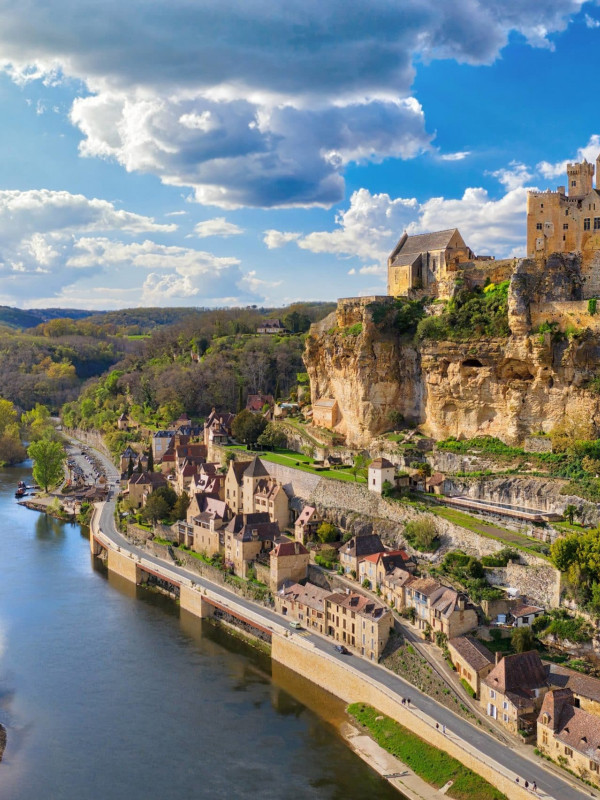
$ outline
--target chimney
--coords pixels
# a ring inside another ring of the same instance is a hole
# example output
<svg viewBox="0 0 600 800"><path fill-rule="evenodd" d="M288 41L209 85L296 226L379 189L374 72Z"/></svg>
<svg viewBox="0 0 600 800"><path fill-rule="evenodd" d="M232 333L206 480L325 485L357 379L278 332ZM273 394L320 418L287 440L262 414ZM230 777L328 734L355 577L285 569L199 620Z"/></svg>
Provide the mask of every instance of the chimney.
<svg viewBox="0 0 600 800"><path fill-rule="evenodd" d="M495 654L495 664L497 665L501 661L503 657L502 653L497 651Z"/></svg>

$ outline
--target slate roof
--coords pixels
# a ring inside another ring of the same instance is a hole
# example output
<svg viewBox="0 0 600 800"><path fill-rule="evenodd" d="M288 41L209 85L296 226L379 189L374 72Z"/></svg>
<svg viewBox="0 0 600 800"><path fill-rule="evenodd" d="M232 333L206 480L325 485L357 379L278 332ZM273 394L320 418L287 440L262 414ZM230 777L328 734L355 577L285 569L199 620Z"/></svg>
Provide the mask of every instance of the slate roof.
<svg viewBox="0 0 600 800"><path fill-rule="evenodd" d="M600 680L556 664L550 664L549 679L551 686L559 688L567 688L572 690L575 695L595 701L600 703Z"/></svg>
<svg viewBox="0 0 600 800"><path fill-rule="evenodd" d="M270 518L268 512L256 512L258 513L240 514L235 514L227 526L226 531L235 534L239 532L245 524L261 524L270 522Z"/></svg>
<svg viewBox="0 0 600 800"><path fill-rule="evenodd" d="M268 472L261 461L257 455L250 463L244 472L244 477L270 477Z"/></svg>
<svg viewBox="0 0 600 800"><path fill-rule="evenodd" d="M248 461L230 461L230 469L233 471L237 484L241 486L243 483L243 476L246 470L252 463Z"/></svg>
<svg viewBox="0 0 600 800"><path fill-rule="evenodd" d="M514 705L518 707L529 704L535 696L534 690L548 685L548 670L542 663L537 651L528 651L523 653L519 653L505 656L484 679L484 683L489 687L507 696Z"/></svg>
<svg viewBox="0 0 600 800"><path fill-rule="evenodd" d="M348 554L354 557L360 557L384 551L384 547L378 534L370 534L368 535L356 536L351 539L341 548L340 552L344 554Z"/></svg>
<svg viewBox="0 0 600 800"><path fill-rule="evenodd" d="M425 252L439 250L446 248L455 232L457 232L457 228L453 228L440 231L408 236L396 254L396 256L401 255L412 254L416 255Z"/></svg>
<svg viewBox="0 0 600 800"><path fill-rule="evenodd" d="M449 640L447 644L453 648L476 673L494 663L494 655L480 642L471 636L459 636Z"/></svg>
<svg viewBox="0 0 600 800"><path fill-rule="evenodd" d="M572 693L567 689L563 689L546 693L538 720L553 729L555 739L567 746L583 754L590 759L598 763L600 759L600 717L575 707ZM549 715L548 723L542 722L544 713Z"/></svg>

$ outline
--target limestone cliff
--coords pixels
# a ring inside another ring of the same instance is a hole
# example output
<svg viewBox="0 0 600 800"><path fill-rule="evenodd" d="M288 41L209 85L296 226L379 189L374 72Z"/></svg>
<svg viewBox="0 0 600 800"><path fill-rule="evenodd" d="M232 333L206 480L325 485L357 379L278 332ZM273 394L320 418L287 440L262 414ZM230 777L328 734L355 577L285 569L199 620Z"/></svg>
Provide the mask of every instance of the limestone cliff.
<svg viewBox="0 0 600 800"><path fill-rule="evenodd" d="M569 338L531 332L530 306L555 298L566 304L581 299L582 279L577 256L559 255L550 258L542 271L536 263L526 259L519 261L511 280L507 313L511 334L507 339L452 341L424 341L417 347L411 340L375 324L371 304L393 303L392 298L356 298L340 301L336 315L310 330L304 358L311 382L312 400L329 397L338 402L339 418L336 429L345 434L349 445L366 446L372 437L390 428L389 411L398 411L436 439L492 434L511 444L521 443L527 434L549 431L567 415L580 414L593 421L600 431L600 398L585 388L600 366L600 332L586 329Z"/></svg>

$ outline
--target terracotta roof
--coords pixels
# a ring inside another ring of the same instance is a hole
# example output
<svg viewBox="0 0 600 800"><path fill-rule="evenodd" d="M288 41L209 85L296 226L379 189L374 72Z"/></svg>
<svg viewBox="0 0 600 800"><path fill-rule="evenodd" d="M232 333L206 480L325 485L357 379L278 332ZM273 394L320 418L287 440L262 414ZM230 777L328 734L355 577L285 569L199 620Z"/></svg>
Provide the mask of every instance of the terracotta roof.
<svg viewBox="0 0 600 800"><path fill-rule="evenodd" d="M308 551L304 545L297 541L284 541L277 544L271 552L271 556L277 558L298 555L308 555Z"/></svg>
<svg viewBox="0 0 600 800"><path fill-rule="evenodd" d="M315 508L307 505L303 509L296 521L296 524L307 524L311 519L316 512Z"/></svg>
<svg viewBox="0 0 600 800"><path fill-rule="evenodd" d="M546 693L538 721L542 724L547 724L554 732L554 738L571 748L583 754L590 759L600 763L600 717L574 706L573 694L567 688ZM543 722L544 714L548 714L548 723Z"/></svg>
<svg viewBox="0 0 600 800"><path fill-rule="evenodd" d="M448 642L448 647L453 647L456 651L465 661L470 666L477 672L494 663L494 655L482 643L470 636L461 636L450 639Z"/></svg>
<svg viewBox="0 0 600 800"><path fill-rule="evenodd" d="M440 485L444 482L445 478L444 474L440 472L435 472L426 481L429 486L436 486Z"/></svg>
<svg viewBox="0 0 600 800"><path fill-rule="evenodd" d="M381 457L372 461L369 465L369 469L377 470L395 468L393 464L385 458Z"/></svg>
<svg viewBox="0 0 600 800"><path fill-rule="evenodd" d="M542 613L546 610L543 608L530 605L523 605L518 606L514 607L510 612L514 618Z"/></svg>

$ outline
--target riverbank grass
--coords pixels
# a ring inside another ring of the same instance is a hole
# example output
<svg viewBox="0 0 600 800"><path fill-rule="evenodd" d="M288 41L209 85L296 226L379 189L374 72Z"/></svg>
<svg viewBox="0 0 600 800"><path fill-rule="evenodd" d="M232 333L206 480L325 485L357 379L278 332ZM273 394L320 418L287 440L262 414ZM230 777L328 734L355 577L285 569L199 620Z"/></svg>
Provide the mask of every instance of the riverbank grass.
<svg viewBox="0 0 600 800"><path fill-rule="evenodd" d="M429 744L406 728L370 706L356 702L348 707L348 711L370 734L378 744L409 767L424 781L438 789L452 779L453 784L445 795L456 800L508 800L506 796L477 774L443 751Z"/></svg>

